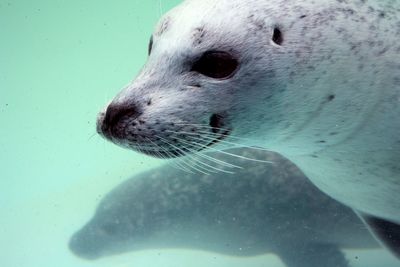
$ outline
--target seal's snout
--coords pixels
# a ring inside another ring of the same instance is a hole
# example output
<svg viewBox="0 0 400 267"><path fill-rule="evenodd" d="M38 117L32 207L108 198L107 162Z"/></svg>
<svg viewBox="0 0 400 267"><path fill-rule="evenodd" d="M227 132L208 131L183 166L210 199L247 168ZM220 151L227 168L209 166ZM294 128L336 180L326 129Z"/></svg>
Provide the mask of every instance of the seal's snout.
<svg viewBox="0 0 400 267"><path fill-rule="evenodd" d="M91 242L84 242L79 236L75 235L70 239L70 240L68 244L69 250L75 255L81 258L89 260L94 260L100 257L97 250L96 250L98 245L90 243Z"/></svg>
<svg viewBox="0 0 400 267"><path fill-rule="evenodd" d="M115 125L119 122L121 118L126 117L128 117L132 119L136 119L140 114L138 107L136 105L118 104L110 104L107 109L105 115L103 125L104 129L107 129Z"/></svg>
<svg viewBox="0 0 400 267"><path fill-rule="evenodd" d="M98 130L107 137L113 134L113 129L118 126L118 125L124 118L128 118L133 120L140 116L141 112L138 106L134 104L111 103L107 108L103 116L100 116L98 123Z"/></svg>

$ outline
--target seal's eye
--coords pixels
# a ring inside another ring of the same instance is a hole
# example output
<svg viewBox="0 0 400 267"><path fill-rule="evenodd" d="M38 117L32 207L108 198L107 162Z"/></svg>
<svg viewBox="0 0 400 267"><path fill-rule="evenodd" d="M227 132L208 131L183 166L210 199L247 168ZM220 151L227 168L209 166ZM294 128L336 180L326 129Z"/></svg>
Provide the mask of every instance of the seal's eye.
<svg viewBox="0 0 400 267"><path fill-rule="evenodd" d="M148 47L148 55L150 55L152 50L153 42L153 36L151 36L150 41Z"/></svg>
<svg viewBox="0 0 400 267"><path fill-rule="evenodd" d="M226 52L218 51L209 51L204 53L198 61L196 61L192 67L192 71L198 72L206 76L217 79L225 79L230 78L238 67L238 63L237 59L230 54Z"/></svg>

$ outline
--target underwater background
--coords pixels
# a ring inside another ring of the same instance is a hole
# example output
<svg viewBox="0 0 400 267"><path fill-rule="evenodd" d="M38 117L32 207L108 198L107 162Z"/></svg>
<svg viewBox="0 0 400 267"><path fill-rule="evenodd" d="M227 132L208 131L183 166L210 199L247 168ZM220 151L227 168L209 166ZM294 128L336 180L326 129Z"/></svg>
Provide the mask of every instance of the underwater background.
<svg viewBox="0 0 400 267"><path fill-rule="evenodd" d="M98 111L137 74L146 59L148 42L154 26L161 15L182 1L174 0L128 0L112 1L18 0L8 1L0 0L0 192L0 266L4 267L125 266L174 266L249 266L283 266L282 262L272 254L242 258L201 251L177 249L151 250L131 252L94 261L83 260L73 255L68 248L69 238L90 219L103 196L120 183L137 173L157 167L165 162L123 149L103 140L96 133L95 121ZM353 267L370 267L374 266L393 267L400 265L389 253L381 250L349 250L347 255Z"/></svg>

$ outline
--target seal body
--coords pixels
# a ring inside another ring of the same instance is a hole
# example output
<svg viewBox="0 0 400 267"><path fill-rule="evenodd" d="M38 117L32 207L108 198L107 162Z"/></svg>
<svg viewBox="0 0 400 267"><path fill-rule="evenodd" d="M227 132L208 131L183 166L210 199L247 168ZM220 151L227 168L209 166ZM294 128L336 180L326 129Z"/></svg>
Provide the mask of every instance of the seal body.
<svg viewBox="0 0 400 267"><path fill-rule="evenodd" d="M158 157L179 157L184 155L200 153L205 149L222 149L226 147L256 145L278 152L293 161L317 187L334 198L364 214L396 224L400 223L400 64L400 8L397 1L340 0L334 1L288 0L188 0L166 15L158 25L152 37L148 62L135 80L117 96L98 118L98 130L103 136L120 145Z"/></svg>
<svg viewBox="0 0 400 267"><path fill-rule="evenodd" d="M287 266L304 267L342 267L349 266L340 248L375 248L379 246L354 212L350 209L320 192L295 166L276 154L248 149L242 149L234 151L229 150L245 157L251 156L257 159L272 160L277 163L272 166L242 159L233 159L228 155L218 155L216 159L230 162L245 167L232 175L219 173L210 175L184 173L171 167L162 167L133 177L112 190L101 202L93 218L71 238L70 248L76 255L91 259L108 256L132 250L175 247L205 250L238 256L248 256L275 252Z"/></svg>

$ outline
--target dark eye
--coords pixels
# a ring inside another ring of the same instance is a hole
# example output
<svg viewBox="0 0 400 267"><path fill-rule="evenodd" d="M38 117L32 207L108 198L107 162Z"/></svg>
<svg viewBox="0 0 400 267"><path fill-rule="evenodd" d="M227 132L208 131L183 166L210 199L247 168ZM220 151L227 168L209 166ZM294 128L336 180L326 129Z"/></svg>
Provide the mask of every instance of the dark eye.
<svg viewBox="0 0 400 267"><path fill-rule="evenodd" d="M194 63L193 68L192 66L192 71L198 72L206 76L217 79L223 79L230 78L238 67L238 63L237 59L230 54L226 52L218 51L209 51L204 53L198 61Z"/></svg>
<svg viewBox="0 0 400 267"><path fill-rule="evenodd" d="M148 47L148 55L150 55L152 50L153 44L153 36L151 36L150 41Z"/></svg>

